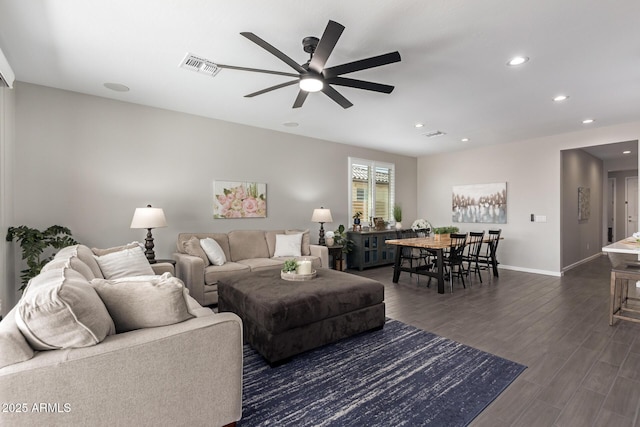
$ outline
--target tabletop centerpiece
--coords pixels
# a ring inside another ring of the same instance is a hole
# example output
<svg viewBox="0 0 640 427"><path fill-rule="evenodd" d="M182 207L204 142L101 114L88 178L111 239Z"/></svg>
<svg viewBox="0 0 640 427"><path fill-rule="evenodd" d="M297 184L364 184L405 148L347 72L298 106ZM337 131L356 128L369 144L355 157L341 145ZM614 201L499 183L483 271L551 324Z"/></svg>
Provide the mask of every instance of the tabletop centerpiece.
<svg viewBox="0 0 640 427"><path fill-rule="evenodd" d="M308 259L304 258L299 260L292 259L286 260L281 271L281 278L288 281L303 281L310 280L316 277L317 273L316 270L312 269L312 261Z"/></svg>

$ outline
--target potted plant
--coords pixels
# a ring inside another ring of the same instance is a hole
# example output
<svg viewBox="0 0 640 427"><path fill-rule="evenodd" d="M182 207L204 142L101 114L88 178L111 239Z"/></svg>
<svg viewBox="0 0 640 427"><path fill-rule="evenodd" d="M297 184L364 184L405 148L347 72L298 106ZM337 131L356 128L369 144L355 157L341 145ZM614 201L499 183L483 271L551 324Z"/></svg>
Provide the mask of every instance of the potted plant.
<svg viewBox="0 0 640 427"><path fill-rule="evenodd" d="M342 252L340 260L340 268L338 268L336 263L336 269L341 270L345 270L345 264L342 258L342 254L346 254L350 253L353 249L354 244L353 240L349 239L347 235L345 227L341 223L334 233L334 244L342 246Z"/></svg>
<svg viewBox="0 0 640 427"><path fill-rule="evenodd" d="M43 266L51 260L55 254L52 254L45 258L41 258L42 254L49 248L58 249L79 243L71 237L71 232L68 228L56 225L51 226L43 231L22 225L18 227L9 227L6 239L9 242L17 239L22 249L22 259L26 260L28 268L21 271L21 281L22 285L18 290L23 291L30 279L39 274Z"/></svg>
<svg viewBox="0 0 640 427"><path fill-rule="evenodd" d="M326 246L333 246L335 243L335 239L334 241L335 235L336 234L332 231L327 231L325 234L325 242Z"/></svg>
<svg viewBox="0 0 640 427"><path fill-rule="evenodd" d="M359 225L361 223L361 219L360 219L363 214L361 211L356 211L353 216L353 221L355 225Z"/></svg>
<svg viewBox="0 0 640 427"><path fill-rule="evenodd" d="M396 224L395 226L397 230L401 230L402 228L402 223L401 225L402 217L402 208L400 205L396 204L393 206L393 210L392 212L395 222L396 220Z"/></svg>
<svg viewBox="0 0 640 427"><path fill-rule="evenodd" d="M290 259L285 261L283 266L282 271L286 273L295 273L298 265L297 261L294 259Z"/></svg>
<svg viewBox="0 0 640 427"><path fill-rule="evenodd" d="M441 235L446 234L457 233L459 230L459 228L454 226L446 226L442 227L437 227L433 229L434 235L435 233L435 237L438 241L441 237Z"/></svg>

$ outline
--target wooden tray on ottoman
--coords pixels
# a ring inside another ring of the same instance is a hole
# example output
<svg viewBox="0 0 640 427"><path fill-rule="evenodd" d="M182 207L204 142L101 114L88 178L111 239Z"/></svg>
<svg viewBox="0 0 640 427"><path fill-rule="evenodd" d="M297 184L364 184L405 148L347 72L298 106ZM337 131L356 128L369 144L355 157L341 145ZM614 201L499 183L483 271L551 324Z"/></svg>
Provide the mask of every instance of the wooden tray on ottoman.
<svg viewBox="0 0 640 427"><path fill-rule="evenodd" d="M272 365L278 364L297 354L368 330L383 328L385 321L384 288L382 284L372 279L328 269L318 269L316 279L294 283L280 278L280 270L271 269L223 280L218 283L219 302L218 307L220 312L229 311L235 313L243 319L244 339Z"/></svg>

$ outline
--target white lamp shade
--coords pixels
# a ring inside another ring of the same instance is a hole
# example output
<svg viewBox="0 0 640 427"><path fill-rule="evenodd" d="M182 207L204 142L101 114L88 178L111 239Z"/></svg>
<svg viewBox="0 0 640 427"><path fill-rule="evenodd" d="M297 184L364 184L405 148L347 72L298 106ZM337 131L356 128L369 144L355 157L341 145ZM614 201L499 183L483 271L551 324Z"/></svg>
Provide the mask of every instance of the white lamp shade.
<svg viewBox="0 0 640 427"><path fill-rule="evenodd" d="M323 223L328 223L333 221L330 209L320 208L318 209L314 209L314 211L311 220L312 222Z"/></svg>
<svg viewBox="0 0 640 427"><path fill-rule="evenodd" d="M144 208L136 208L130 227L133 229L147 229L167 227L167 224L163 209L159 208L146 207Z"/></svg>

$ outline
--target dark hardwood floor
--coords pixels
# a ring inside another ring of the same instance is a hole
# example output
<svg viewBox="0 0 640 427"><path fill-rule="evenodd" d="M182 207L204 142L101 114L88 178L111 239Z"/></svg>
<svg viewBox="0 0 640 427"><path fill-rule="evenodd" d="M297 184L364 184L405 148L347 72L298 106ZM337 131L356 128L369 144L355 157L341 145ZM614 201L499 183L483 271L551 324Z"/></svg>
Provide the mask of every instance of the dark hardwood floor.
<svg viewBox="0 0 640 427"><path fill-rule="evenodd" d="M473 421L472 426L640 426L640 324L619 321L613 326L608 325L609 280L610 264L605 255L568 271L562 278L500 269L500 278L490 279L483 271L483 284L476 278L465 290L459 281L454 279L454 293L437 294L435 279L427 289L427 278L421 277L418 285L415 274L411 279L408 273L402 273L398 284L392 284L392 266L349 272L376 279L384 284L387 315L403 322L528 366L527 370L481 414Z"/></svg>

